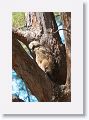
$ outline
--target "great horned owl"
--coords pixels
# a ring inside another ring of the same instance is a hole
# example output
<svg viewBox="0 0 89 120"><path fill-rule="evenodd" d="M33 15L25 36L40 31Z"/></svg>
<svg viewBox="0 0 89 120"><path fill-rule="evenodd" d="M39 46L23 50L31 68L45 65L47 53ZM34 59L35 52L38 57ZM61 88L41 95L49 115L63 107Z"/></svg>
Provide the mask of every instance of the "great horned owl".
<svg viewBox="0 0 89 120"><path fill-rule="evenodd" d="M58 66L59 64L54 61L57 59L53 58L53 57L49 50L42 45L37 41L32 41L29 45L29 47L33 56L34 56L34 58L38 65L48 76L51 81L53 81L52 90L52 97L51 101L58 101L56 102L60 101L60 94L61 96L60 91L59 85L64 84L65 82L65 77L63 73L65 71L61 69L65 69L63 64L64 64L64 60L63 62L61 61L63 63L62 66L63 66L62 68L60 64L60 66ZM63 55L59 56L62 57L62 56Z"/></svg>
<svg viewBox="0 0 89 120"><path fill-rule="evenodd" d="M52 73L54 66L52 55L48 52L46 48L37 41L32 41L29 45L29 47L32 53L32 55L35 59L39 67L46 73L47 73L48 77L50 77L51 79Z"/></svg>

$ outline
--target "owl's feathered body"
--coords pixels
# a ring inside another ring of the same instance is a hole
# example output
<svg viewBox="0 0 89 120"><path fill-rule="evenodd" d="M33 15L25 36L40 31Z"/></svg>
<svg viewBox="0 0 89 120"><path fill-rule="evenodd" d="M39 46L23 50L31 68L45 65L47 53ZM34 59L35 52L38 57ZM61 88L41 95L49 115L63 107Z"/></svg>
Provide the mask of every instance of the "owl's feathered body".
<svg viewBox="0 0 89 120"><path fill-rule="evenodd" d="M29 48L30 48L32 52L32 56L35 56L35 59L39 67L46 73L47 73L47 74L50 78L52 75L52 73L54 68L54 64L52 56L47 50L44 46L42 46L38 41L34 41L29 44Z"/></svg>

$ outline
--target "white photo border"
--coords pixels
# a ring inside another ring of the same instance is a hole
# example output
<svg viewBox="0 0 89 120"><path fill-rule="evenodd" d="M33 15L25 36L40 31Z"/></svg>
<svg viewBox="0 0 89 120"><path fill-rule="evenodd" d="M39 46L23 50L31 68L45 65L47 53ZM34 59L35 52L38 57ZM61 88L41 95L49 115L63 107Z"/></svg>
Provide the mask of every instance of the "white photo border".
<svg viewBox="0 0 89 120"><path fill-rule="evenodd" d="M70 0L66 1L67 0L36 0L28 1L17 0L13 1L11 0L7 0L7 2L4 0L3 0L0 12L0 21L1 31L0 58L0 68L1 66L0 74L1 72L0 78L1 82L0 87L0 91L2 95L0 97L0 112L4 114L83 114L83 1L79 0L73 0L75 1ZM12 55L12 12L26 12L24 11L39 12L71 12L71 102L29 102L12 102Z"/></svg>

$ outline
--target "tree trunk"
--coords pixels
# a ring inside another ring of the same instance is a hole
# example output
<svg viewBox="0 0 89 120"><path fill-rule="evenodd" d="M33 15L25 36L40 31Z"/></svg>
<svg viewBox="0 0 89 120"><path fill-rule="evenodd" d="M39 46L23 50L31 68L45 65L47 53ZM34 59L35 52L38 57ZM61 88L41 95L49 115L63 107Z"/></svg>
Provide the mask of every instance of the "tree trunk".
<svg viewBox="0 0 89 120"><path fill-rule="evenodd" d="M61 13L61 17L63 22L63 27L69 31L70 31L70 32L64 31L65 39L66 53L67 67L67 73L66 86L65 92L66 94L65 93L67 100L67 101L71 101L71 16L71 12L63 12L65 13Z"/></svg>

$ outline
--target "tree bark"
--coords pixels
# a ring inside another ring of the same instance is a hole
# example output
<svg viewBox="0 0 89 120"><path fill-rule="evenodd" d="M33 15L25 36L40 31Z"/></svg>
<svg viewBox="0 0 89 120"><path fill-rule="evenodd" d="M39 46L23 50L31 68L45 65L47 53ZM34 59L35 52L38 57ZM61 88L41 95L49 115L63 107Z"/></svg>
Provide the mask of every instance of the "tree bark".
<svg viewBox="0 0 89 120"><path fill-rule="evenodd" d="M66 84L66 88L64 92L65 94L65 99L67 99L67 101L71 101L71 16L71 12L63 12L62 14L61 12L61 16L63 23L63 27L68 30L70 31L70 32L64 31L65 39L66 53L67 67L67 75Z"/></svg>

